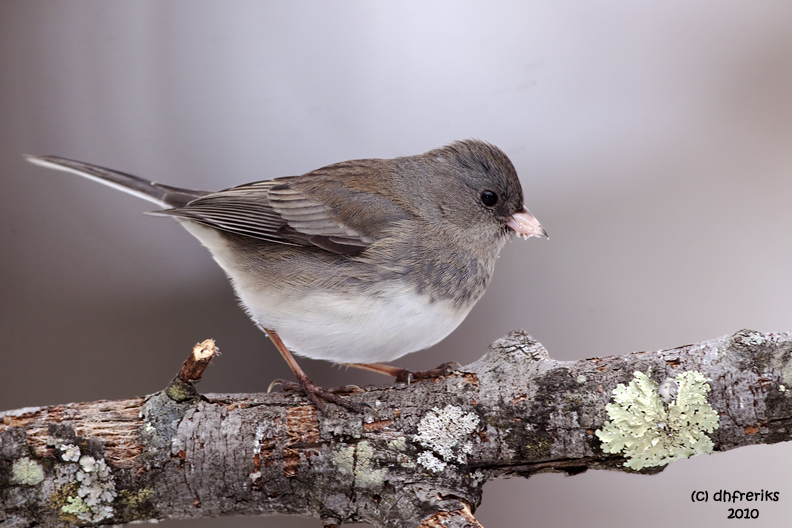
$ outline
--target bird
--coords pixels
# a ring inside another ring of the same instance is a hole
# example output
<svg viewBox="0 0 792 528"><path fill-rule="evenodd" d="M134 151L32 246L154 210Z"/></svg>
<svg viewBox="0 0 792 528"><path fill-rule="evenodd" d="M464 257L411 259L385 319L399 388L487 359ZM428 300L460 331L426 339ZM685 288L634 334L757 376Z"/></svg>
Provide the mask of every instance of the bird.
<svg viewBox="0 0 792 528"><path fill-rule="evenodd" d="M303 390L320 411L328 401L352 410L359 407L335 392L316 386L300 367L293 355L346 364L406 379L436 376L444 369L415 373L385 364L404 355L435 345L458 327L484 293L492 277L496 258L511 236L547 238L547 232L523 204L523 190L514 165L500 148L478 139L466 139L415 155L384 159L358 159L328 165L301 175L278 177L211 192L174 187L95 165L53 155L26 155L27 161L44 167L75 173L157 204L161 209L147 214L172 217L207 248L228 277L244 310L272 341L294 372L299 383L279 381L286 386Z"/></svg>

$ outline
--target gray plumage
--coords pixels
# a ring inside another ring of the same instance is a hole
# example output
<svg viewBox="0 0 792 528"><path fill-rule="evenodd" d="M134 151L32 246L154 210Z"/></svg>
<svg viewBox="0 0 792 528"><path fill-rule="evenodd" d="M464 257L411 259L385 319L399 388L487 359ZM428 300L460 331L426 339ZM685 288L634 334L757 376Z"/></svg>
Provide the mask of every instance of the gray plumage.
<svg viewBox="0 0 792 528"><path fill-rule="evenodd" d="M174 217L209 249L231 280L243 305L257 324L276 330L292 352L310 357L343 362L387 361L438 342L457 326L483 294L491 278L496 257L514 230L526 236L546 236L543 229L523 207L523 194L515 169L506 155L495 146L476 140L463 140L413 157L355 160L330 165L302 175L250 183L214 193L175 188L113 170L54 156L28 156L33 163L82 175L164 206L153 214Z"/></svg>

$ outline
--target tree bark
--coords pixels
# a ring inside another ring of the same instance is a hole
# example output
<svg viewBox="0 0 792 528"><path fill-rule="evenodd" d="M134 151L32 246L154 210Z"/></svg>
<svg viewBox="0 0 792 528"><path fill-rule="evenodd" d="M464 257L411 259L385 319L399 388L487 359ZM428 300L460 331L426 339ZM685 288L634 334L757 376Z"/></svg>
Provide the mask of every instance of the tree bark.
<svg viewBox="0 0 792 528"><path fill-rule="evenodd" d="M472 514L480 502L483 483L497 477L555 471L576 474L592 468L634 472L659 472L664 465L636 465L637 458L604 451L601 432L613 414L614 389L638 379L633 372L641 372L661 388L658 397L669 403L675 396L680 373L701 372L712 389L702 397L718 413L716 430L705 434L715 452L747 445L788 441L792 435L792 340L790 333L768 334L745 330L730 336L672 349L568 362L552 360L542 346L521 330L495 342L481 359L441 379L351 390L348 398L371 407L358 414L330 404L321 414L298 391L267 394L199 395L189 389L200 374L184 367L170 388L145 398L20 409L0 414L0 526L7 527L120 524L136 520L232 515L287 514L321 517L326 527L361 521L382 527L480 526ZM649 425L673 437L670 421ZM644 404L634 402L624 407L628 413Z"/></svg>

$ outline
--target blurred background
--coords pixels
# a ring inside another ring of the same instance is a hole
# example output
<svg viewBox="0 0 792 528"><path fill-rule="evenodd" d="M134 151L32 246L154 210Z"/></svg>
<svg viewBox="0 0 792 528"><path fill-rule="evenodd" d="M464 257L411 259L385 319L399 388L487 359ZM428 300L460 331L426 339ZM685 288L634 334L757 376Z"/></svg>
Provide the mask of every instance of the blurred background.
<svg viewBox="0 0 792 528"><path fill-rule="evenodd" d="M255 180L302 173L340 160L417 154L457 139L477 137L498 145L511 157L523 182L527 205L552 235L550 240L516 240L503 251L490 291L456 332L432 350L403 357L397 364L420 370L453 360L466 364L480 358L489 343L517 327L537 337L555 358L568 360L685 345L747 328L765 332L792 331L792 4L784 1L523 1L283 2L183 0L136 2L4 0L0 9L0 409L142 395L164 388L194 343L212 336L223 351L200 384L201 392L263 391L272 379L292 376L277 352L237 306L231 288L205 249L173 221L141 215L153 205L75 176L34 167L23 160L22 153L50 153L92 162L179 186L215 190ZM652 477L591 471L571 478L554 475L490 482L477 515L485 526L668 526L710 526L726 518L728 505L690 503L692 490L779 490L780 502L759 504L760 517L751 526L781 526L792 509L792 445L757 446L678 462ZM385 377L303 359L303 368L320 385L387 384ZM320 527L319 519L268 518L170 521L171 527Z"/></svg>

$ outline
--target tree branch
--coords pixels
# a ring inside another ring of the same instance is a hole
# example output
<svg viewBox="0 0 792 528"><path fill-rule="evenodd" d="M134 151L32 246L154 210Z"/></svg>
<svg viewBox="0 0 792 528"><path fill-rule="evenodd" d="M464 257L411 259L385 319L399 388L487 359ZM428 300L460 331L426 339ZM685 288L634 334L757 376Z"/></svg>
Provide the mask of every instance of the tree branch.
<svg viewBox="0 0 792 528"><path fill-rule="evenodd" d="M549 470L576 474L591 468L625 471L655 473L664 467L657 462L709 449L723 451L746 445L788 441L792 435L792 337L788 334L763 334L745 329L731 336L667 350L568 362L552 360L541 345L519 330L494 343L481 359L442 379L354 390L348 397L371 407L360 415L332 405L322 415L299 393L200 395L189 390L201 373L187 367L167 390L145 398L21 409L0 414L0 527L120 524L135 520L227 515L290 514L321 517L326 527L360 521L383 527L480 526L472 515L486 481L504 475L528 476ZM662 435L643 456L619 453L619 441L601 433L609 419L614 425L625 412L630 420L628 444L640 447L648 434ZM700 396L719 413L714 433L693 431L707 414L691 403ZM712 391L698 393L683 382L685 372L701 372ZM656 446L692 438L691 430L704 438L697 444L655 455ZM634 382L621 390L628 402L616 409L613 389ZM641 411L646 423L639 427L629 413ZM649 376L644 383L634 376L636 370Z"/></svg>

